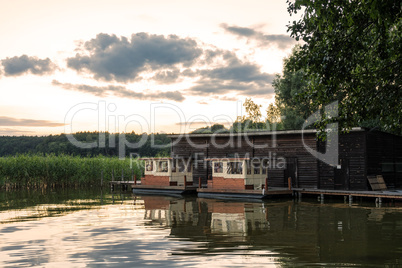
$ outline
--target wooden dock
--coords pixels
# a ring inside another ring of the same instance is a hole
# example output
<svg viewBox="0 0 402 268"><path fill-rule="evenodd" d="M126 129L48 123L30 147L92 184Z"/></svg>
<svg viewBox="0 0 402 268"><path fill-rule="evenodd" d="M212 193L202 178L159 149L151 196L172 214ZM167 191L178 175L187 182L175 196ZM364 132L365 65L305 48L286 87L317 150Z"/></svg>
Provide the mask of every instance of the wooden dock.
<svg viewBox="0 0 402 268"><path fill-rule="evenodd" d="M200 188L196 185L178 186L164 186L142 185L138 179L137 182L133 181L111 181L110 185L113 192L118 187L123 190L130 191L134 193L149 194L160 194L164 195L169 194L179 195L184 194L198 194L199 197L216 198L256 199L263 199L282 196L286 197L294 196L299 198L302 196L317 196L322 200L324 200L325 196L342 196L350 202L352 202L354 197L369 198L375 199L375 203L381 203L383 199L394 200L402 200L402 190L366 191L336 190L298 188L272 187L267 190L248 190L220 189Z"/></svg>
<svg viewBox="0 0 402 268"><path fill-rule="evenodd" d="M363 191L341 190L334 190L314 189L296 188L291 189L295 191L295 195L299 196L306 195L318 195L322 200L326 196L343 196L351 201L352 201L354 197L376 198L376 202L382 202L382 199L402 200L402 191L393 190L379 191Z"/></svg>
<svg viewBox="0 0 402 268"><path fill-rule="evenodd" d="M171 194L175 195L196 194L197 186L165 186L145 185L141 185L137 184L135 185L131 185L131 190L132 188L133 193L146 194L156 194L167 195L165 194L171 195Z"/></svg>
<svg viewBox="0 0 402 268"><path fill-rule="evenodd" d="M270 188L267 190L237 190L229 189L231 190L221 189L199 188L198 187L197 192L199 197L214 198L222 198L255 199L261 199L273 197L286 196L293 196L293 191L286 188L274 187L276 188Z"/></svg>

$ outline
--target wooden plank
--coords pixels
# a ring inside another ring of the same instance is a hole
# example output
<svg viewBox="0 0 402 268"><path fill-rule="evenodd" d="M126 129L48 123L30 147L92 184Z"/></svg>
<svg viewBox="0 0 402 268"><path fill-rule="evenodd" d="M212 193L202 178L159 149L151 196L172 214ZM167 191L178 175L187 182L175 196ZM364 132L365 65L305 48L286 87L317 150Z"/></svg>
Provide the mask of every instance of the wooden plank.
<svg viewBox="0 0 402 268"><path fill-rule="evenodd" d="M377 180L379 185L382 191L383 190L387 190L387 187L385 183L384 179L382 175L377 175Z"/></svg>
<svg viewBox="0 0 402 268"><path fill-rule="evenodd" d="M373 191L382 191L387 190L387 187L381 174L377 176L367 176L368 180Z"/></svg>

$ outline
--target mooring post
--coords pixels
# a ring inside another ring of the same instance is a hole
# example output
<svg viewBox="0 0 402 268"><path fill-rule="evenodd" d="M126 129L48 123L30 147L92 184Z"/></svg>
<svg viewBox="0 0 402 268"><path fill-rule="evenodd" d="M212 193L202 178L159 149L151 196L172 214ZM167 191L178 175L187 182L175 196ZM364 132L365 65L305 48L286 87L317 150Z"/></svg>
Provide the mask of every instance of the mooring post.
<svg viewBox="0 0 402 268"><path fill-rule="evenodd" d="M351 195L349 195L349 203L352 203L353 201L353 196Z"/></svg>
<svg viewBox="0 0 402 268"><path fill-rule="evenodd" d="M184 186L186 189L187 183L186 174L185 176L184 174Z"/></svg>
<svg viewBox="0 0 402 268"><path fill-rule="evenodd" d="M288 177L288 190L291 190L292 188L292 178L290 177Z"/></svg>
<svg viewBox="0 0 402 268"><path fill-rule="evenodd" d="M265 191L268 191L268 175L265 180Z"/></svg>
<svg viewBox="0 0 402 268"><path fill-rule="evenodd" d="M198 182L199 186L198 184L198 188L202 188L201 185L201 177L199 177Z"/></svg>
<svg viewBox="0 0 402 268"><path fill-rule="evenodd" d="M137 185L137 178L135 174L134 175L134 185Z"/></svg>

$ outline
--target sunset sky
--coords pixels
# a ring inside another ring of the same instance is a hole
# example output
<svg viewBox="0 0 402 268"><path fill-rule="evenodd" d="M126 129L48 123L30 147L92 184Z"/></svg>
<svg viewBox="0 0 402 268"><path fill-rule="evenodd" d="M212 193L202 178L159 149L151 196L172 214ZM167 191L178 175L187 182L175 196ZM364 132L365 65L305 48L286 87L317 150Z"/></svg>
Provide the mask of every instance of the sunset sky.
<svg viewBox="0 0 402 268"><path fill-rule="evenodd" d="M242 104L247 96L263 106L262 111L273 101L274 94L271 83L276 74L282 72L282 62L296 42L288 36L286 24L296 19L288 15L286 0L262 1L258 0L240 1L131 1L127 0L101 1L20 0L10 1L0 0L0 89L3 96L0 100L0 135L43 135L82 131L141 132L187 132L207 124L231 122L242 113Z"/></svg>

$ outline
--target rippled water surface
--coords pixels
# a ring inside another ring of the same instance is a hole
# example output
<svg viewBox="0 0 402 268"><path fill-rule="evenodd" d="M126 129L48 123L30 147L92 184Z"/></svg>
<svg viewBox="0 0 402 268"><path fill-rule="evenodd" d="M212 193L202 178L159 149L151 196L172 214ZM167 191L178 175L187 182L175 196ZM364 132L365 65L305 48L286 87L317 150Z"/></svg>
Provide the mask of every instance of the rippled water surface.
<svg viewBox="0 0 402 268"><path fill-rule="evenodd" d="M402 210L398 206L385 204L380 208L370 203L356 203L352 204L335 201L322 204L314 200L305 199L300 202L288 199L274 200L263 202L238 202L209 199L156 196L137 196L130 194L120 194L102 193L97 190L62 190L55 192L0 192L0 267L31 266L58 267L62 265L75 267L88 266L115 266L140 267L144 266L173 267L231 267L236 266L269 267L322 266L345 267L356 266L369 267L402 267Z"/></svg>

